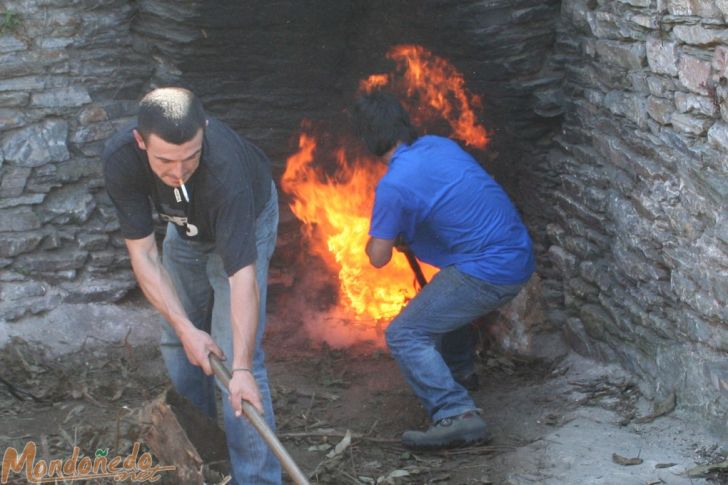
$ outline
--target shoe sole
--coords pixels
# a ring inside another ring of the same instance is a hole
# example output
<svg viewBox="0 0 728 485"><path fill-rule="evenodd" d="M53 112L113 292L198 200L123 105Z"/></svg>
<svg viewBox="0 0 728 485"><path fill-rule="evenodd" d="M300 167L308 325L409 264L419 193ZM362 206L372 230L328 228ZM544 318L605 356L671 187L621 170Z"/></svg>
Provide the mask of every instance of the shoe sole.
<svg viewBox="0 0 728 485"><path fill-rule="evenodd" d="M412 450L423 450L427 451L432 450L449 449L466 447L486 444L492 441L492 437L489 433L484 436L479 438L469 439L465 438L443 444L415 444L402 441L403 446Z"/></svg>

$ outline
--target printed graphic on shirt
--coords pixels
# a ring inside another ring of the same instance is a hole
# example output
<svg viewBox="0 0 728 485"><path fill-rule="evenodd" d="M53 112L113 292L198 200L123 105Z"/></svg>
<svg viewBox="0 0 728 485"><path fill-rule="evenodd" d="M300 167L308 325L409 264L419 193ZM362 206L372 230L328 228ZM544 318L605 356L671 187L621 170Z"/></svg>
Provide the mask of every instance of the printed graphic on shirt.
<svg viewBox="0 0 728 485"><path fill-rule="evenodd" d="M190 222L184 211L178 209L174 209L164 202L161 202L160 218L166 222L170 222L185 229L185 234L189 237L193 237L198 235L199 231L198 227Z"/></svg>
<svg viewBox="0 0 728 485"><path fill-rule="evenodd" d="M160 218L166 222L170 222L185 228L187 236L192 237L196 236L199 232L198 228L194 225L188 222L187 216L170 216L161 212Z"/></svg>

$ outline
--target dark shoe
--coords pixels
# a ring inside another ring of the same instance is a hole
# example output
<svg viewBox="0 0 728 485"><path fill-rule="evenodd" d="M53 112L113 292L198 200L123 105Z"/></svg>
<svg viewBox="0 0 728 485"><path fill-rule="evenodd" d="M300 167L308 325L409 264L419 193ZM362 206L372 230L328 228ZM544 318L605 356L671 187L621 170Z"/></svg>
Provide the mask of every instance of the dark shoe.
<svg viewBox="0 0 728 485"><path fill-rule="evenodd" d="M475 372L463 377L455 377L456 382L462 386L469 391L475 391L479 390L479 379L477 374Z"/></svg>
<svg viewBox="0 0 728 485"><path fill-rule="evenodd" d="M406 431L402 436L402 442L405 447L417 450L427 450L468 446L484 443L491 439L485 422L478 411L470 411L457 416L442 419L436 422L426 431Z"/></svg>

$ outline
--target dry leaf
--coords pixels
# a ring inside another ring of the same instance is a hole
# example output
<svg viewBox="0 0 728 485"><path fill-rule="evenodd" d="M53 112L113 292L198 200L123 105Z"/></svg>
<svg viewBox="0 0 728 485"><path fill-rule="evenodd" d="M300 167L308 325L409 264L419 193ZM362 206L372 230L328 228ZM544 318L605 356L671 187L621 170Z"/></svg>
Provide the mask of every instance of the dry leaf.
<svg viewBox="0 0 728 485"><path fill-rule="evenodd" d="M332 451L327 454L327 458L332 458L343 453L347 449L351 443L351 431L348 429L344 437L335 447Z"/></svg>
<svg viewBox="0 0 728 485"><path fill-rule="evenodd" d="M614 452L612 456L612 461L617 464L624 466L629 466L642 464L643 460L639 457L629 458L624 457Z"/></svg>

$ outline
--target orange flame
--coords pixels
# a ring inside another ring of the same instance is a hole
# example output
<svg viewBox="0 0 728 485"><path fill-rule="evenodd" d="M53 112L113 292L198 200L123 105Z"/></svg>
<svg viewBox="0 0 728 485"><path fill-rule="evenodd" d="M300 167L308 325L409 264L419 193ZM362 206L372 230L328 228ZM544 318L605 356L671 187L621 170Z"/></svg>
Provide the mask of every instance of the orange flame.
<svg viewBox="0 0 728 485"><path fill-rule="evenodd" d="M364 249L368 238L369 223L376 184L386 170L385 165L373 159L347 156L347 151L341 148L326 152L313 132L311 123L303 121L297 152L289 157L281 182L282 189L291 196L291 210L304 224L305 236L313 252L322 258L339 277L340 304L353 319L370 329L378 329L381 321L394 317L415 293L413 272L404 255L395 251L392 259L383 269L375 269L370 265ZM473 108L480 108L480 99L465 90L463 77L452 65L419 46L397 46L390 50L388 57L396 62L398 67L395 73L373 75L360 83L360 90L366 92L386 86L399 93L415 124L422 126L437 120L446 120L452 131L452 136L473 147L484 148L488 141L485 129L477 123ZM320 161L334 154L334 170L325 172ZM423 263L422 268L428 280L436 273L436 269ZM350 142L343 140L337 146L352 146Z"/></svg>
<svg viewBox="0 0 728 485"><path fill-rule="evenodd" d="M478 124L474 110L482 108L481 98L466 91L464 77L457 69L444 59L436 56L422 47L415 45L402 45L393 47L386 56L395 61L402 76L375 74L360 83L360 91L369 92L395 82L395 90L403 92L409 98L415 98L416 111L410 109L414 124L425 125L430 118L442 118L450 125L454 137L475 148L484 149L489 140L485 128Z"/></svg>
<svg viewBox="0 0 728 485"><path fill-rule="evenodd" d="M369 222L373 201L374 187L386 170L386 166L372 159L355 159L349 162L343 149L336 150L336 173L332 177L315 168L317 142L314 136L304 132L299 136L299 150L289 158L281 182L284 191L293 196L292 211L305 225L306 234L313 251L325 261L329 267L338 273L342 301L359 320L373 319L374 321L394 317L406 302L414 296L413 272L403 255L396 252L388 265L379 271L370 265L364 249L368 236ZM429 277L437 271L429 266L426 273Z"/></svg>

